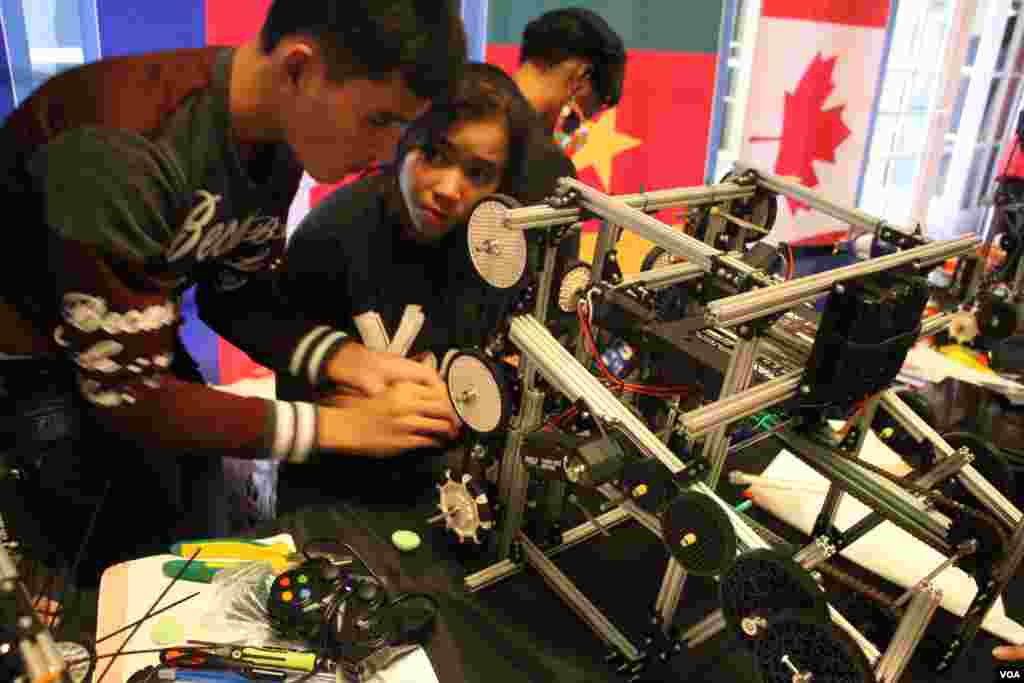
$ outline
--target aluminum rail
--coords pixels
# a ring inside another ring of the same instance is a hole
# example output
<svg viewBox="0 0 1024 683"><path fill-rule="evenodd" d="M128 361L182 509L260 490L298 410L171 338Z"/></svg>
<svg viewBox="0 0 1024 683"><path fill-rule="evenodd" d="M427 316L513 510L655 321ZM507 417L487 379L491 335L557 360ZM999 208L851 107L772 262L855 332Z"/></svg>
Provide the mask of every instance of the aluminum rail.
<svg viewBox="0 0 1024 683"><path fill-rule="evenodd" d="M632 208L644 212L650 212L673 208L696 206L749 197L755 192L756 188L752 185L740 185L732 183L722 183L715 185L669 189L618 196L617 199ZM554 208L543 203L529 206L507 210L503 219L504 228L523 230L569 225L581 220L583 212L581 208L572 206Z"/></svg>
<svg viewBox="0 0 1024 683"><path fill-rule="evenodd" d="M910 235L912 231L890 224L880 218L854 208L837 203L824 195L801 184L786 179L780 176L765 172L747 162L737 161L734 167L736 175L750 173L754 175L756 184L764 188L797 200L809 206L852 226L872 230L885 225Z"/></svg>
<svg viewBox="0 0 1024 683"><path fill-rule="evenodd" d="M671 189L660 189L644 193L617 196L617 200L632 208L642 212L710 204L751 197L757 188L753 185L740 185L730 182L724 182L716 185L701 185ZM505 227L515 230L525 230L571 224L584 218L584 211L579 207L567 206L554 208L544 203L507 210L502 220Z"/></svg>
<svg viewBox="0 0 1024 683"><path fill-rule="evenodd" d="M686 257L706 270L711 268L712 260L725 254L724 253L652 217L647 214L572 178L560 178L559 183L559 191L563 193L575 192L581 205L588 210L615 225L620 226L633 232L674 254Z"/></svg>
<svg viewBox="0 0 1024 683"><path fill-rule="evenodd" d="M655 436L639 418L627 408L595 377L589 372L531 315L518 315L510 319L509 339L535 364L539 372L559 391L574 402L583 399L595 418L618 429L644 453L658 459L674 475L686 467L665 444Z"/></svg>
<svg viewBox="0 0 1024 683"><path fill-rule="evenodd" d="M684 262L656 268L626 276L619 284L615 285L614 289L621 289L636 285L642 286L648 289L655 290L698 278L706 272L696 263Z"/></svg>
<svg viewBox="0 0 1024 683"><path fill-rule="evenodd" d="M755 319L789 308L827 293L834 286L850 279L867 276L905 265L935 259L943 260L974 249L979 242L978 236L971 235L960 238L935 242L851 265L800 278L783 283L723 298L708 304L705 314L710 325L729 326Z"/></svg>
<svg viewBox="0 0 1024 683"><path fill-rule="evenodd" d="M691 439L699 438L717 427L754 414L763 409L784 401L796 395L803 373L802 369L788 373L777 378L687 412L679 416L677 423L685 436Z"/></svg>

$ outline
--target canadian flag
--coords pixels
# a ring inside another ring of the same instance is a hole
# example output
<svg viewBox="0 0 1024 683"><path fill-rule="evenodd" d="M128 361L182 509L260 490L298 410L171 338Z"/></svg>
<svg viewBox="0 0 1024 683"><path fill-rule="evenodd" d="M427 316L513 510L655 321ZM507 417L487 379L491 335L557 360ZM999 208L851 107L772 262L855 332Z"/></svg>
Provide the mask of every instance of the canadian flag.
<svg viewBox="0 0 1024 683"><path fill-rule="evenodd" d="M867 138L880 78L890 8L888 0L764 0L752 62L751 83L740 160L782 176L789 176L842 204L855 205L858 183L867 150ZM845 236L848 226L792 200L781 202L773 236L792 244L827 244Z"/></svg>

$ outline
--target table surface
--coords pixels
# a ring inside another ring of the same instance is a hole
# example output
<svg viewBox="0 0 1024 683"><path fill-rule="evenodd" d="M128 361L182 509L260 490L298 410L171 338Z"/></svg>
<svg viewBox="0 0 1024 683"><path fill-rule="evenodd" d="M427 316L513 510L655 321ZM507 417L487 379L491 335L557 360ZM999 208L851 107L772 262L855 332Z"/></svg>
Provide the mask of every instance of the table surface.
<svg viewBox="0 0 1024 683"><path fill-rule="evenodd" d="M467 681L525 680L578 681L624 681L603 663L608 650L594 634L546 584L537 572L528 569L472 595L462 585L464 574L488 566L470 547L457 545L441 528L427 526L426 519L436 513L437 495L426 490L421 497L381 501L368 494L342 504L313 489L285 485L284 497L303 502L300 510L281 517L276 525L263 531L288 531L300 545L306 537L330 535L357 520L381 546L388 545L391 532L402 528L418 532L424 541L418 550L400 555L401 570L415 581L449 591L454 611L444 615L461 651ZM649 614L657 596L668 555L660 540L634 522L627 522L611 531L611 537L597 536L557 556L556 563L612 622L637 644L649 630ZM643 680L761 681L753 659L731 634L722 633L691 651L680 653L669 665L652 668ZM885 653L894 627L867 600L825 579L831 601ZM939 610L901 681L941 681L931 668L931 658L953 638L956 618ZM675 624L686 629L718 607L717 583L711 578L688 576ZM994 680L1006 664L993 661L990 652L1000 642L983 632L945 680ZM761 471L782 446L771 438L736 455L729 463L748 471ZM1020 599L1019 579L1014 580L1004 597L1007 615L1019 621L1024 615L1024 600ZM797 545L810 540L791 528L782 527L765 513L755 510L750 514ZM737 489L726 483L718 491L727 500L739 500ZM860 573L894 597L900 589ZM846 563L842 567L857 576L857 568Z"/></svg>
<svg viewBox="0 0 1024 683"><path fill-rule="evenodd" d="M488 565L473 548L456 544L441 528L425 523L436 511L436 494L427 487L416 487L422 495L408 495L403 490L382 499L369 494L339 498L336 492L347 487L312 485L325 479L310 468L307 480L282 484L282 504L286 512L278 520L252 531L253 538L289 532L298 544L317 537L346 538L369 554L368 560L400 571L404 590L426 590L442 598L443 638L442 657L453 642L460 671L458 681L489 683L516 681L600 683L625 680L603 664L608 649L533 570L527 569L481 591L468 594L461 581L467 573ZM627 522L611 530L611 538L598 535L556 557L556 563L612 622L636 643L648 632L648 615L658 593L668 554L659 540L634 522ZM691 651L678 654L668 667L651 668L644 681L761 682L753 659L732 635L722 633ZM956 623L954 617L939 611L901 682L995 680L1007 664L994 662L990 653L997 640L982 631L955 669L939 679L932 671L930 653L950 642ZM880 617L869 601L824 579L831 602L884 652L891 636L892 622ZM710 578L691 576L686 581L675 624L684 630L718 607L717 584ZM87 593L60 639L84 642L95 634L95 603ZM782 445L771 438L735 456L729 463L752 473L764 469ZM414 552L400 553L390 545L389 536L395 529L415 530L424 541ZM1018 576L1004 595L1008 617L1024 619L1024 596ZM797 545L808 539L755 509L750 515ZM726 483L718 491L724 498L735 501L738 490ZM874 579L873 584L895 597L899 589ZM362 480L354 487L365 492L371 486ZM846 563L843 568L857 576L857 568ZM447 683L440 667L439 678Z"/></svg>

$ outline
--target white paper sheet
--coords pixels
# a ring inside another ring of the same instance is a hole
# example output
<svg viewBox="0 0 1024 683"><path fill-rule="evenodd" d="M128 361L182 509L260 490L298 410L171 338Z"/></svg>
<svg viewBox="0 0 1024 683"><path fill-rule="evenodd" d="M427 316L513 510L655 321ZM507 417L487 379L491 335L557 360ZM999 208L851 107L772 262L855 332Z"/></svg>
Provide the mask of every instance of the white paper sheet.
<svg viewBox="0 0 1024 683"><path fill-rule="evenodd" d="M841 552L844 557L899 586L909 588L946 560L945 556L892 523L885 522ZM809 535L824 500L824 494L765 487L754 484L750 488L754 502L780 519ZM958 567L949 567L932 581L943 592L942 607L952 613L963 617L977 590L974 581ZM763 473L764 477L798 481L825 486L829 481L791 453L784 449ZM1001 597L995 604L982 625L983 629L1012 643L1024 643L1024 626L1006 616ZM901 471L907 466L898 456L869 431L861 456L872 464ZM844 495L838 508L835 523L839 531L844 531L872 511L850 495Z"/></svg>
<svg viewBox="0 0 1024 683"><path fill-rule="evenodd" d="M928 346L916 345L908 354L898 378L918 383L922 381L937 384L950 377L971 384L989 389L1005 396L1016 406L1024 402L1024 385L1001 376L993 372L984 372L960 363Z"/></svg>
<svg viewBox="0 0 1024 683"><path fill-rule="evenodd" d="M105 573L101 583L98 622L110 631L141 618L172 579L162 575L165 561L182 558L169 554L144 558L116 566ZM124 651L154 649L168 646L152 640L153 624L165 614L172 615L183 628L185 640L224 642L224 633L211 631L202 625L208 620L203 618L215 600L215 588L209 584L180 581L171 588L158 607L168 605L197 591L200 595L157 616L145 623L124 647ZM440 683L425 650L419 648L375 675L368 683ZM159 654L122 655L106 680L125 682L133 672L159 664ZM109 639L97 646L98 653L114 653L131 631ZM294 550L295 544L291 534L283 534L261 540L267 543L286 543ZM94 681L106 667L105 660L101 660L93 675Z"/></svg>

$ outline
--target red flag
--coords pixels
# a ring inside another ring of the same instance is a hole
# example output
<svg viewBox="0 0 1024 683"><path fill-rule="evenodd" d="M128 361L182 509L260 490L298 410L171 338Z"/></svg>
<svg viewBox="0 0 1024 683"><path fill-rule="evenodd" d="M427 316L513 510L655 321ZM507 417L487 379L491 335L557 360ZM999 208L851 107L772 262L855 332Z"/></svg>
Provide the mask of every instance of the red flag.
<svg viewBox="0 0 1024 683"><path fill-rule="evenodd" d="M866 152L867 134L880 76L889 11L889 0L764 0L753 61L751 87L747 102L741 160L779 175L792 177L838 202L853 206ZM781 205L775 229L778 239L797 244L830 243L846 235L848 226L790 199Z"/></svg>

